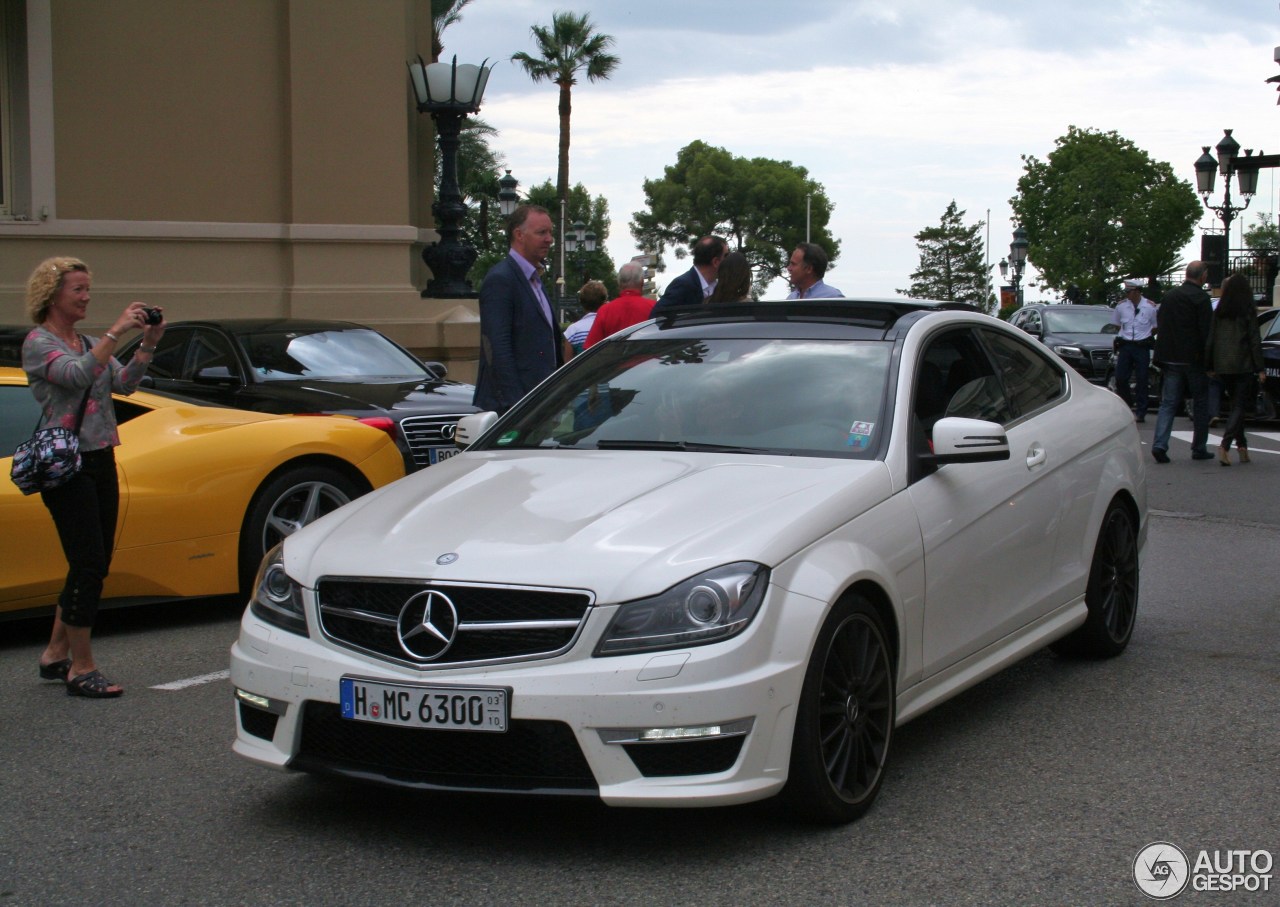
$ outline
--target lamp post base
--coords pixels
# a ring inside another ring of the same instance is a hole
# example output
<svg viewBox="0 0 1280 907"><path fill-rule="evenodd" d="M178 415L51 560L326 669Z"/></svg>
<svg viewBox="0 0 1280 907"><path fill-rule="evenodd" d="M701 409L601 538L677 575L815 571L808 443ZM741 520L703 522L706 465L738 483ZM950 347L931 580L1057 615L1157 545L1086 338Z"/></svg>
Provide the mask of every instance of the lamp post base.
<svg viewBox="0 0 1280 907"><path fill-rule="evenodd" d="M476 248L454 241L444 241L424 246L422 253L423 260L434 276L421 293L422 298L476 298L478 294L466 276L478 257Z"/></svg>

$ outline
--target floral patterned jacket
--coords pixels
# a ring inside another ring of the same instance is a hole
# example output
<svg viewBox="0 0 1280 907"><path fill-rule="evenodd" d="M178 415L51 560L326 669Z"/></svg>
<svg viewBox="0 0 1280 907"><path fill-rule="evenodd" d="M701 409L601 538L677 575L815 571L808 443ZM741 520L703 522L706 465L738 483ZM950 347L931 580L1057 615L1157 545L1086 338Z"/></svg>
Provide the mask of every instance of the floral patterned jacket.
<svg viewBox="0 0 1280 907"><path fill-rule="evenodd" d="M135 359L126 366L111 358L108 365L99 364L90 351L97 338L81 336L84 348L74 349L41 325L34 328L25 338L22 353L23 370L27 373L31 390L41 408L42 416L40 427L74 428L77 414L86 389L92 386L79 434L81 451L92 451L120 444L111 396L113 392L129 394L136 390L148 365Z"/></svg>

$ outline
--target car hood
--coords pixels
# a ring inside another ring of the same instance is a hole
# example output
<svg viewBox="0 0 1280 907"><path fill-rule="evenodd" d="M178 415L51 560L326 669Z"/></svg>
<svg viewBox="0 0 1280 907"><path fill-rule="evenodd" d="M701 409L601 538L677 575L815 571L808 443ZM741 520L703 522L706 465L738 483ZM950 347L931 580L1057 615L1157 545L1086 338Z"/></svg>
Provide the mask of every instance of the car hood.
<svg viewBox="0 0 1280 907"><path fill-rule="evenodd" d="M478 411L472 402L474 386L456 382L425 379L406 380L395 378L363 378L350 381L324 380L272 381L255 384L257 393L269 390L272 398L281 402L281 412L326 412L364 417L376 412L401 414L447 414L470 413Z"/></svg>
<svg viewBox="0 0 1280 907"><path fill-rule="evenodd" d="M323 575L368 576L545 585L592 589L600 602L621 601L652 594L711 567L746 559L774 565L892 494L891 477L882 462L820 458L623 451L507 451L465 453L364 497L291 537L286 545L286 570L297 580L311 587Z"/></svg>

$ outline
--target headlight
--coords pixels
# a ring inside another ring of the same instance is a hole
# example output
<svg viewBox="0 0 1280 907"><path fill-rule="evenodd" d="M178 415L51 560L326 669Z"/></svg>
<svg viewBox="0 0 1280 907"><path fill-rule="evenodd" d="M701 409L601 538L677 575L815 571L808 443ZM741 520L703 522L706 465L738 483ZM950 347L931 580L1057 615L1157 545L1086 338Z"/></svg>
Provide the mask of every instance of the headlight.
<svg viewBox="0 0 1280 907"><path fill-rule="evenodd" d="M612 620L595 652L596 657L702 645L725 640L739 633L748 626L763 599L768 583L768 569L762 565L750 562L740 562L713 569L683 582L654 597L622 604Z"/></svg>
<svg viewBox="0 0 1280 907"><path fill-rule="evenodd" d="M1078 346L1064 345L1054 346L1054 351L1060 356L1064 358L1084 358L1083 350Z"/></svg>
<svg viewBox="0 0 1280 907"><path fill-rule="evenodd" d="M283 563L282 544L277 544L264 558L257 575L250 604L250 611L257 617L279 628L302 635L307 635L307 625L303 606L301 586L290 578L285 571Z"/></svg>

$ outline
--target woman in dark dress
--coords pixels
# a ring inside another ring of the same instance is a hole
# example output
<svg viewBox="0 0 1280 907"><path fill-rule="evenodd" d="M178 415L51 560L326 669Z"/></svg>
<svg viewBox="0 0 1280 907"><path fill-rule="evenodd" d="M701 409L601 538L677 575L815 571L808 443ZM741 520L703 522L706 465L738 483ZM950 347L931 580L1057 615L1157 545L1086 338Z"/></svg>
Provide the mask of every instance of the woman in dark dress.
<svg viewBox="0 0 1280 907"><path fill-rule="evenodd" d="M1227 277L1214 312L1206 348L1206 372L1220 381L1230 396L1231 408L1217 455L1221 466L1230 466L1229 449L1234 439L1240 463L1250 462L1244 426L1245 412L1257 395L1258 382L1265 380L1264 362L1256 306L1248 277L1238 273Z"/></svg>

